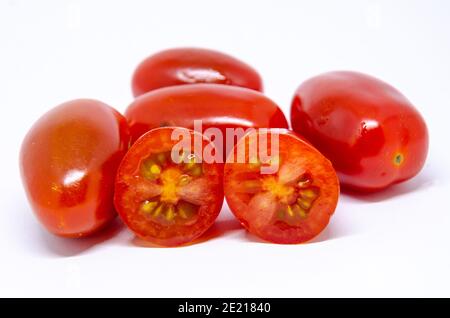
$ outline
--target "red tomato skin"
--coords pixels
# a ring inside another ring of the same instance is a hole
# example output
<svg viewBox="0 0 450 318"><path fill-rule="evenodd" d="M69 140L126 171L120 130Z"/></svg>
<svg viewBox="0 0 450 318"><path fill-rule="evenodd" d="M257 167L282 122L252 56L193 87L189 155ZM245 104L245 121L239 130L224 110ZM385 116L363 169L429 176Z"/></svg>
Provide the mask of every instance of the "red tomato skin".
<svg viewBox="0 0 450 318"><path fill-rule="evenodd" d="M354 190L365 192L377 191L399 182L407 180L418 174L424 165L428 151L428 132L424 119L407 98L392 86L376 78L356 72L341 71L326 73L309 79L297 89L291 105L291 118L292 128L301 134L331 160L338 173L342 186ZM399 153L402 157L396 165L395 159Z"/></svg>
<svg viewBox="0 0 450 318"><path fill-rule="evenodd" d="M113 197L115 173L122 158L128 149L130 137L126 119L111 107L97 100L79 99L61 104L44 114L30 129L23 141L20 153L20 167L23 184L32 209L42 225L50 232L59 236L75 238L88 236L98 231L115 218L116 214L113 205Z"/></svg>
<svg viewBox="0 0 450 318"><path fill-rule="evenodd" d="M230 85L244 87L263 92L263 87L262 80L259 74L252 67L241 61L229 55L213 50L197 48L175 48L162 51L150 56L140 63L135 71L132 80L132 88L134 96L136 97L152 90L168 86L188 84L211 83Z"/></svg>
<svg viewBox="0 0 450 318"><path fill-rule="evenodd" d="M288 123L281 109L272 101L260 93L253 90L237 87L215 84L204 84L200 85L193 84L187 85L168 87L153 91L139 97L126 109L125 116L129 123L133 142L146 132L154 128L165 126L176 126L194 129L194 120L202 120L203 131L208 128L213 127L219 128L225 136L226 128L234 128L238 127L249 128L288 128Z"/></svg>

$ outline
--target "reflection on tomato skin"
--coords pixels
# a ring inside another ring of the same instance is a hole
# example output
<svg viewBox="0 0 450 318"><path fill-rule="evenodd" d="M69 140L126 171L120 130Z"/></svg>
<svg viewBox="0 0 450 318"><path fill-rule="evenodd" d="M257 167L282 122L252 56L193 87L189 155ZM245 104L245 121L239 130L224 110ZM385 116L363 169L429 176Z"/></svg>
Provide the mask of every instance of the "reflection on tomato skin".
<svg viewBox="0 0 450 318"><path fill-rule="evenodd" d="M241 61L229 55L213 50L197 48L175 48L162 51L150 56L140 63L133 74L132 85L133 93L135 97L156 89L169 86L189 84L199 84L210 83L243 87L263 92L263 84L260 75L252 67Z"/></svg>

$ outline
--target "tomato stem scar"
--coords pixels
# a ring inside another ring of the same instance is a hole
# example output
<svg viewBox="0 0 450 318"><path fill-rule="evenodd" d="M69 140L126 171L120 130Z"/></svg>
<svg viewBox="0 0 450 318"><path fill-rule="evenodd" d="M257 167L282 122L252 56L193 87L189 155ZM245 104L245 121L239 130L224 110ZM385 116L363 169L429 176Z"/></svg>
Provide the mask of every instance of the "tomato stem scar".
<svg viewBox="0 0 450 318"><path fill-rule="evenodd" d="M394 157L393 162L394 166L398 166L397 167L401 166L404 160L404 158L403 154L399 153L396 153Z"/></svg>

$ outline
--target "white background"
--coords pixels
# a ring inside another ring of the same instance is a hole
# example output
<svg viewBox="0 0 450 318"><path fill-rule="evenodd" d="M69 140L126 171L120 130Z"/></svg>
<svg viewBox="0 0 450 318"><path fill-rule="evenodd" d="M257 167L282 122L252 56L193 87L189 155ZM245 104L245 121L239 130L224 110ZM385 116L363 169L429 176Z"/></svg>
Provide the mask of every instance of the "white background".
<svg viewBox="0 0 450 318"><path fill-rule="evenodd" d="M255 1L46 1L0 0L0 96L2 115L1 126L0 185L0 296L149 296L170 297L201 296L450 296L450 209L449 162L450 110L450 1L440 1ZM210 240L191 246L171 249L146 247L118 222L112 228L96 238L75 241L55 237L45 232L36 221L25 198L19 177L18 154L20 144L27 130L46 110L67 100L82 97L99 99L123 111L132 100L130 81L135 66L148 55L162 49L177 46L200 46L227 52L253 65L263 76L267 95L280 104L287 115L293 92L302 81L321 72L339 69L359 70L376 76L394 85L416 104L428 123L431 143L428 161L422 173L413 180L380 193L356 197L343 194L330 226L314 241L306 245L284 246L263 243L244 232L226 208L209 234Z"/></svg>

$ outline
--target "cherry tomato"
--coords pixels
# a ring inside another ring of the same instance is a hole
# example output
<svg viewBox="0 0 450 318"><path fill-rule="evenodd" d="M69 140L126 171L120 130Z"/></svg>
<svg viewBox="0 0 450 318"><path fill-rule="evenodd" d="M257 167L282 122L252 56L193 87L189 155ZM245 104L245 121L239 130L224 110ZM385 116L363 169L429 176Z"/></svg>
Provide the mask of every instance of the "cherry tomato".
<svg viewBox="0 0 450 318"><path fill-rule="evenodd" d="M317 150L306 142L299 136L284 129L270 129L266 136L268 150L274 143L272 135L278 138L278 147L274 147L275 152L269 151L270 157L265 156L266 150L260 142L264 133L260 131L250 133L241 139L226 160L224 176L224 189L227 202L231 210L245 228L262 239L276 243L288 243L292 244L304 242L310 240L320 233L327 225L336 207L339 194L339 182L331 163ZM279 167L271 173L263 172L262 167L271 166ZM238 162L239 149L247 149L242 161ZM253 153L250 149L256 149Z"/></svg>
<svg viewBox="0 0 450 318"><path fill-rule="evenodd" d="M202 120L202 132L209 128L219 128L222 134L223 148L215 141L221 153L225 154L227 140L226 135L226 128L237 128L264 127L287 128L288 124L283 112L276 104L259 92L243 88L216 84L207 84L197 85L193 84L163 88L148 93L137 98L126 110L125 115L129 122L133 141L151 129L163 126L176 126L194 129L194 120Z"/></svg>
<svg viewBox="0 0 450 318"><path fill-rule="evenodd" d="M138 237L159 245L172 246L184 244L193 240L205 232L213 223L219 214L223 201L223 165L202 161L202 150L195 149L193 145L195 138L199 138L203 149L208 146L214 147L209 140L200 134L184 128L165 127L151 130L140 138L130 149L121 164L117 174L114 202L117 210L123 221ZM187 133L191 140L192 150L183 150L181 154L182 162L173 161L172 150L178 141L171 137L175 129Z"/></svg>
<svg viewBox="0 0 450 318"><path fill-rule="evenodd" d="M147 58L137 67L133 76L132 83L133 94L136 97L152 90L168 86L187 84L206 83L212 83L239 86L259 91L263 91L263 86L261 78L257 72L250 66L239 60L226 54L211 50L195 48L177 48L162 51Z"/></svg>
<svg viewBox="0 0 450 318"><path fill-rule="evenodd" d="M80 237L89 235L100 229L115 217L113 202L114 178L117 168L129 145L130 136L125 118L112 108L98 101L81 99L67 102L47 112L35 123L26 136L23 142L20 155L20 165L23 184L32 207L40 222L52 233L66 237Z"/></svg>
<svg viewBox="0 0 450 318"><path fill-rule="evenodd" d="M352 72L332 72L317 76L303 83L297 90L292 103L291 120L293 129L304 136L327 157L331 160L338 173L342 185L355 190L364 191L373 191L385 188L392 184L412 178L421 170L425 162L428 150L428 135L426 125L422 117L414 107L401 93L391 86L371 76Z"/></svg>

